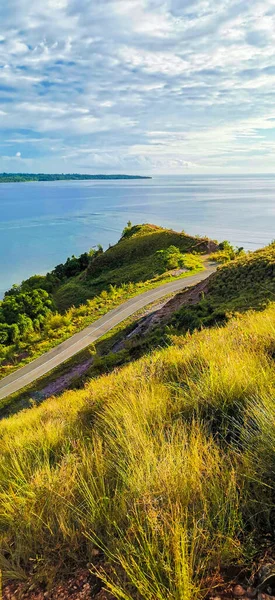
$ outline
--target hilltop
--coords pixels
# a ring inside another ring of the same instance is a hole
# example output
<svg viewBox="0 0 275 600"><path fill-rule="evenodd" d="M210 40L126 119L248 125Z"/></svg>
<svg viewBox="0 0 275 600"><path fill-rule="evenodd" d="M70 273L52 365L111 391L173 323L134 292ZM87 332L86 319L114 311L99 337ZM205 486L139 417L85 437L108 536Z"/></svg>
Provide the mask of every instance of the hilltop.
<svg viewBox="0 0 275 600"><path fill-rule="evenodd" d="M217 244L204 237L200 238L188 235L184 232L178 232L149 224L126 227L118 243L103 252L101 247L91 257L86 269L74 277L65 278L54 292L54 299L59 310L62 311L73 305L78 306L111 285L119 286L131 282L135 284L153 279L161 273L160 262L157 252L175 246L183 253L206 254L217 248Z"/></svg>
<svg viewBox="0 0 275 600"><path fill-rule="evenodd" d="M43 182L48 181L65 181L74 180L78 181L85 180L117 180L148 179L152 178L149 176L130 175L118 174L105 175L103 174L94 175L84 174L48 174L40 173L36 174L28 173L0 173L0 183L19 182L28 182L39 181Z"/></svg>
<svg viewBox="0 0 275 600"><path fill-rule="evenodd" d="M34 359L86 327L98 318L130 298L167 282L194 274L205 268L201 257L218 246L206 238L197 238L152 225L143 225L133 226L129 223L117 244L104 251L101 245L77 257L73 256L45 276L35 275L9 290L0 304L0 376L4 376Z"/></svg>

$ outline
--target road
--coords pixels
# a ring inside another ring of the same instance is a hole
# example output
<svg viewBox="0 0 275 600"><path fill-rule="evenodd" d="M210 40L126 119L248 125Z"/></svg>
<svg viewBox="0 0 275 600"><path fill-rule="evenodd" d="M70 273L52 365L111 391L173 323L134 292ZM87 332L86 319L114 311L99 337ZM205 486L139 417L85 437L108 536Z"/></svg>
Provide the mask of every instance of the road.
<svg viewBox="0 0 275 600"><path fill-rule="evenodd" d="M32 383L63 363L90 345L121 322L147 305L161 298L170 293L179 291L196 284L206 279L211 273L215 271L216 267L211 265L205 265L206 269L198 274L167 283L132 298L107 313L80 332L76 334L33 361L4 378L0 382L0 399L5 398Z"/></svg>

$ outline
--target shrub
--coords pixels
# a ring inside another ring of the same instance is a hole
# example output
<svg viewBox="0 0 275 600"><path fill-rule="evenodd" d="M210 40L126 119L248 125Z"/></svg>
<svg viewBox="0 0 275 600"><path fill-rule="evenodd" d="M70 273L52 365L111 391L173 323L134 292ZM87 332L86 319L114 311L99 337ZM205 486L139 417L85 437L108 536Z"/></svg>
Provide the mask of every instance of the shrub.
<svg viewBox="0 0 275 600"><path fill-rule="evenodd" d="M58 313L56 313L51 315L47 318L46 325L46 330L57 330L61 328L70 324L70 322L69 318L65 315L61 315Z"/></svg>
<svg viewBox="0 0 275 600"><path fill-rule="evenodd" d="M216 262L223 264L235 259L236 257L241 256L245 256L244 248L240 247L234 247L227 241L223 241L225 242L221 242L218 246L218 251L210 255L210 259Z"/></svg>

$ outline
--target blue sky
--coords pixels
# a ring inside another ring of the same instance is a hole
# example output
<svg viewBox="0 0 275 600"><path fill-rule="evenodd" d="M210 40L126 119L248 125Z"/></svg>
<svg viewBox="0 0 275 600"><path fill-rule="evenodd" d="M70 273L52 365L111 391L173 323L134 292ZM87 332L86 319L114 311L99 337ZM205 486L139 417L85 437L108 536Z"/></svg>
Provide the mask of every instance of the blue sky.
<svg viewBox="0 0 275 600"><path fill-rule="evenodd" d="M206 173L273 172L275 164L275 0L10 0L0 5L0 171L40 172L135 173Z"/></svg>

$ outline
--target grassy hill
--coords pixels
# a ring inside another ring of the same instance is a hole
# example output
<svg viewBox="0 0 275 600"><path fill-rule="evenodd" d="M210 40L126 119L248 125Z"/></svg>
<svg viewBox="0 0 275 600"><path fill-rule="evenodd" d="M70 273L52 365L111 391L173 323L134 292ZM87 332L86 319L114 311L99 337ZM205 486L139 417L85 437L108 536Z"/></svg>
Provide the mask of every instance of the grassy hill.
<svg viewBox="0 0 275 600"><path fill-rule="evenodd" d="M244 309L248 306L259 305L268 298L275 300L275 242L272 242L270 245L254 252L249 253L234 260L225 265L213 276L209 290L211 297L215 297L227 302L231 301L233 306L236 298L239 298L236 305L239 310Z"/></svg>
<svg viewBox="0 0 275 600"><path fill-rule="evenodd" d="M175 335L171 338L169 347L157 350L121 369L93 380L80 390L69 392L0 422L1 566L6 579L30 577L33 586L45 583L51 587L53 582L87 565L111 592L111 597L127 600L191 600L203 598L229 574L239 572L242 578L256 557L263 557L274 542L275 395L275 303L271 303L274 291L274 245L239 259L221 268L212 279L206 297L189 310L201 311L203 302L211 302L215 310L240 312L223 324L186 334L187 325L176 315Z"/></svg>
<svg viewBox="0 0 275 600"><path fill-rule="evenodd" d="M132 297L175 278L186 277L204 268L200 255L216 247L216 244L205 238L201 239L151 225L126 226L120 241L104 252L101 246L78 257L71 257L63 264L57 265L54 270L45 276L35 275L9 291L0 305L0 378L34 359L82 329L110 310ZM164 259L164 253L174 246L185 269L173 269Z"/></svg>
<svg viewBox="0 0 275 600"><path fill-rule="evenodd" d="M147 281L154 278L160 274L160 268L157 251L173 245L179 248L181 252L196 252L203 254L215 248L215 244L206 238L199 238L190 236L183 232L181 233L148 224L126 228L119 242L105 251L97 253L83 272L76 276L65 281L54 293L54 297L58 310L63 311L73 305L78 306L102 291L112 285L120 286L125 283L133 282L134 283Z"/></svg>
<svg viewBox="0 0 275 600"><path fill-rule="evenodd" d="M173 324L178 328L191 329L210 325L224 320L234 312L243 312L249 309L261 309L271 301L275 301L275 241L268 246L264 248L240 257L222 266L211 276L207 291L199 302L192 306L183 306L172 319Z"/></svg>
<svg viewBox="0 0 275 600"><path fill-rule="evenodd" d="M251 313L233 320L223 328L202 331L187 339L179 337L170 348L155 353L113 374L93 381L82 391L70 392L0 423L1 447L0 471L1 489L1 566L6 578L22 578L31 573L32 585L44 581L51 585L53 579L89 563L117 598L153 600L190 600L203 597L231 565L239 567L247 565L273 533L275 448L274 411L275 375L274 364L275 308L274 304L263 312Z"/></svg>
<svg viewBox="0 0 275 600"><path fill-rule="evenodd" d="M125 332L125 336L131 334L124 344L125 361L136 359L157 346L166 346L170 344L171 336L189 332L206 327L210 327L226 323L233 315L251 310L263 310L270 302L275 301L275 242L267 247L242 256L218 268L216 272L206 281L189 291L180 292L157 316L155 324L151 324L150 317L147 324L143 322L141 330L135 323ZM108 364L108 357L103 357L101 361L102 368ZM95 370L93 366L89 374L94 375ZM110 359L115 363L115 357L110 355Z"/></svg>

